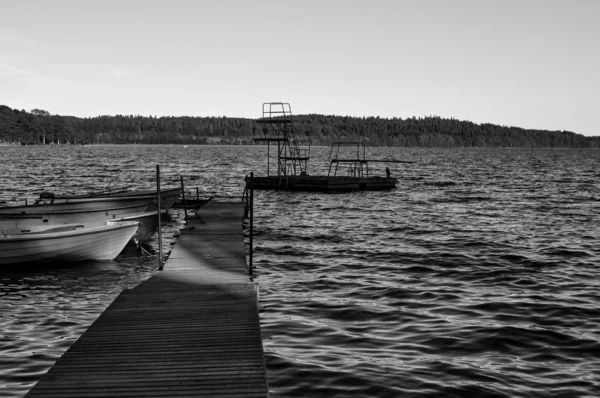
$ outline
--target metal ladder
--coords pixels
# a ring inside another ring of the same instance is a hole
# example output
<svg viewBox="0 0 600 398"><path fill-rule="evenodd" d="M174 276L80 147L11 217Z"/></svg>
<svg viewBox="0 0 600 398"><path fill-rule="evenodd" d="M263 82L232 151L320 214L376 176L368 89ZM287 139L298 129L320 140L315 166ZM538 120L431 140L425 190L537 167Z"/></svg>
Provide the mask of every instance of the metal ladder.
<svg viewBox="0 0 600 398"><path fill-rule="evenodd" d="M278 175L308 175L308 161L310 157L310 142L307 143L308 147L301 147L299 140L297 138L294 126L290 103L274 102L269 103L263 103L262 116L257 122L265 125L265 138L255 139L257 141L278 142Z"/></svg>

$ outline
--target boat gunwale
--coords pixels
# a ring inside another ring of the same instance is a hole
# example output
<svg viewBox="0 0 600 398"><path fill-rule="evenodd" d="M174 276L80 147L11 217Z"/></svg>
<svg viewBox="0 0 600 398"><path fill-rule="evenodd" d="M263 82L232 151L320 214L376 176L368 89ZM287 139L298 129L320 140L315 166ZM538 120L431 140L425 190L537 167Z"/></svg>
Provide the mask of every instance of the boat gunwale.
<svg viewBox="0 0 600 398"><path fill-rule="evenodd" d="M133 219L144 218L157 217L157 211L155 210L153 211L148 211L136 213L128 213L123 216L123 217L112 220L111 221L115 222L119 222L130 221ZM161 216L164 215L168 214L167 210L162 209L161 212Z"/></svg>
<svg viewBox="0 0 600 398"><path fill-rule="evenodd" d="M10 217L19 218L40 217L44 215L72 214L83 213L103 213L118 210L125 210L144 206L144 204L129 205L112 207L103 209L88 209L84 208L80 209L61 209L41 210L40 208L43 206L69 205L74 203L62 202L58 202L60 203L17 206L11 207L0 207L0 220ZM146 204L149 205L153 203L149 202ZM25 210L25 211L18 212L18 210ZM32 211L27 210L28 209L32 209Z"/></svg>
<svg viewBox="0 0 600 398"><path fill-rule="evenodd" d="M116 191L112 193L108 192L93 193L77 195L56 195L52 198L45 198L40 200L46 201L59 200L99 200L112 199L135 198L145 198L147 197L156 198L158 191L154 190L143 190L139 191ZM161 197L180 195L182 190L181 187L162 189L160 191Z"/></svg>
<svg viewBox="0 0 600 398"><path fill-rule="evenodd" d="M111 221L106 224L101 226L84 228L80 229L75 229L67 231L53 232L43 232L45 231L22 233L24 234L4 235L0 235L0 241L6 242L32 241L37 240L58 239L67 238L77 236L77 237L108 231L112 231L129 228L139 228L141 222L135 221Z"/></svg>

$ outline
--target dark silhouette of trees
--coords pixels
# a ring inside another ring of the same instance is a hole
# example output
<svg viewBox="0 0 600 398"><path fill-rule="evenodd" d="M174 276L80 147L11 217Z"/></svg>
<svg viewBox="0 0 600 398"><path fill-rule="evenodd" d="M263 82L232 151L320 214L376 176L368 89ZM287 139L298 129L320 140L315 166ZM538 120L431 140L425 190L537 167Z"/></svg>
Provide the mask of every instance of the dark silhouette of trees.
<svg viewBox="0 0 600 398"><path fill-rule="evenodd" d="M44 110L34 109L30 112L15 110L0 104L0 143L29 144L246 144L252 144L255 137L263 137L265 133L264 126L251 119L227 117L208 117L170 116L164 117L129 115L107 115L89 118L53 115ZM600 137L588 137L568 131L536 130L490 124L480 124L435 116L405 118L355 117L330 115L309 114L294 116L294 126L297 137L304 139L309 138L313 145L328 145L336 141L362 141L369 146L444 147L528 147L551 148L600 148Z"/></svg>
<svg viewBox="0 0 600 398"><path fill-rule="evenodd" d="M51 116L51 115L48 111L39 109L35 108L37 109L32 109L31 112L34 116L38 116L42 117L47 116Z"/></svg>

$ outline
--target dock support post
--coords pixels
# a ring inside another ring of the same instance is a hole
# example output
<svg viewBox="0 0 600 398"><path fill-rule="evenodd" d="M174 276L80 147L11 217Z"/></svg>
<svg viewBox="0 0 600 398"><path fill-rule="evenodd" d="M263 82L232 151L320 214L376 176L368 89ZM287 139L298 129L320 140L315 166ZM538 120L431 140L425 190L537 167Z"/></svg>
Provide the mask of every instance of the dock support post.
<svg viewBox="0 0 600 398"><path fill-rule="evenodd" d="M163 271L163 261L162 244L161 221L161 205L160 201L161 197L160 192L160 167L158 164L156 167L157 189L157 203L158 225L158 232L159 254L159 270Z"/></svg>
<svg viewBox="0 0 600 398"><path fill-rule="evenodd" d="M248 175L246 175L244 179L245 183L245 186L244 191L242 197L242 201L245 205L244 206L244 220L249 220L249 208L250 204L249 199L249 189L250 189L249 185L250 181Z"/></svg>
<svg viewBox="0 0 600 398"><path fill-rule="evenodd" d="M187 210L186 201L184 184L183 180L183 176L180 175L181 188L182 192L182 200L184 211L184 219L186 226L188 222L188 217Z"/></svg>
<svg viewBox="0 0 600 398"><path fill-rule="evenodd" d="M254 209L253 205L254 197L254 193L253 184L254 180L253 171L250 174L250 195L249 206L250 210L249 212L250 219L249 254L249 275L253 275L253 217Z"/></svg>

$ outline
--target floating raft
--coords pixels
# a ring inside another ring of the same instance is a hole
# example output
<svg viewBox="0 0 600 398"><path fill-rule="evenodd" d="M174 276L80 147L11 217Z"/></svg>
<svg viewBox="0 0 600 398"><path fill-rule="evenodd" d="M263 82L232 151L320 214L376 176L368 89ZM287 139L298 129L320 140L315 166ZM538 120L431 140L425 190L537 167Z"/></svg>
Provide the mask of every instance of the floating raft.
<svg viewBox="0 0 600 398"><path fill-rule="evenodd" d="M257 142L267 143L267 177L254 177L253 189L260 189L329 192L342 192L372 190L388 190L396 187L397 179L390 177L390 170L386 167L386 177L375 177L369 176L369 162L395 162L395 160L366 160L366 151L364 142L333 142L329 156L329 172L327 176L314 176L308 175L308 162L310 158L310 139L301 141L295 131L290 104L281 102L263 103L262 116L257 122L265 125L262 131L265 136L253 139ZM277 151L272 158L276 156L277 175L270 175L269 169L272 159L270 148L271 141L277 143ZM339 165L346 165L348 173L346 176L338 176Z"/></svg>
<svg viewBox="0 0 600 398"><path fill-rule="evenodd" d="M26 396L29 397L179 397L183 396L206 397L268 397L268 390L257 306L257 289L246 272L245 250L242 223L244 208L241 204L209 202L207 206L197 211L197 215L182 232L163 270L133 289L124 291L57 362Z"/></svg>
<svg viewBox="0 0 600 398"><path fill-rule="evenodd" d="M371 191L392 189L396 187L397 179L384 177L352 177L330 176L276 176L258 177L254 176L254 189L267 190L284 190L305 191L328 192L342 192L372 190Z"/></svg>

